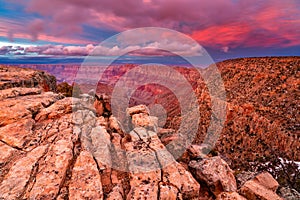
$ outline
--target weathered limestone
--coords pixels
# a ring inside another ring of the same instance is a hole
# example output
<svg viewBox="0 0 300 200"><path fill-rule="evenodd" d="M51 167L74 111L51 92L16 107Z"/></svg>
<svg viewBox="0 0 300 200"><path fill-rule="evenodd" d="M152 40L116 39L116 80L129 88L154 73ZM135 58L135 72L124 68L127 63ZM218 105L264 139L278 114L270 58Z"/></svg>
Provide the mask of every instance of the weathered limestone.
<svg viewBox="0 0 300 200"><path fill-rule="evenodd" d="M2 90L1 91L0 96L0 100L6 99L9 98L13 98L18 96L35 95L39 94L43 91L39 88L21 88L15 87L17 88L10 88Z"/></svg>
<svg viewBox="0 0 300 200"><path fill-rule="evenodd" d="M127 110L128 114L132 114L132 122L135 127L129 134L131 139L125 143L126 154L128 162L130 174L130 180L131 190L126 199L142 197L142 199L148 196L155 198L167 199L166 194L169 194L176 198L181 196L186 199L198 198L200 186L188 171L187 171L178 163L175 160L171 154L167 150L161 142L156 133L150 130L149 129L149 121L151 120L147 113L147 109L141 105ZM162 189L162 196L160 196L160 189ZM139 120L133 121L138 118Z"/></svg>
<svg viewBox="0 0 300 200"><path fill-rule="evenodd" d="M48 152L45 158L40 164L35 183L29 194L29 198L34 199L52 199L58 196L60 188L65 180L66 174L67 171L73 158L73 154L72 152L73 146L72 142L65 140L60 140L53 144L53 145Z"/></svg>
<svg viewBox="0 0 300 200"><path fill-rule="evenodd" d="M69 186L69 199L99 199L99 200L103 199L103 193L102 188L101 177L97 168L97 166L90 152L83 150L77 158L76 162L72 171L72 177Z"/></svg>
<svg viewBox="0 0 300 200"><path fill-rule="evenodd" d="M12 167L9 172L6 176L4 180L0 185L0 199L2 198L6 200L11 200L16 199L22 196L25 191L30 178L34 175L36 165L39 160L44 154L46 151L48 147L46 146L40 146L30 152L24 157L17 161Z"/></svg>
<svg viewBox="0 0 300 200"><path fill-rule="evenodd" d="M2 142L0 142L0 167L8 162L9 160L12 156L17 150L9 146Z"/></svg>
<svg viewBox="0 0 300 200"><path fill-rule="evenodd" d="M11 66L7 67L4 66L0 66L0 90L16 87L31 88L35 87L40 88L44 91L55 91L56 89L56 78L53 76L49 74L42 71L40 71L29 69L20 68Z"/></svg>

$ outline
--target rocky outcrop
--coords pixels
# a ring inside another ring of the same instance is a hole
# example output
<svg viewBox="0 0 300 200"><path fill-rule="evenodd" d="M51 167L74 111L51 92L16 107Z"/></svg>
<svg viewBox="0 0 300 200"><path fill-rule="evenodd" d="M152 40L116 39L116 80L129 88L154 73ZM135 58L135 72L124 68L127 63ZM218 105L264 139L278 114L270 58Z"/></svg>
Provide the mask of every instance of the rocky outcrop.
<svg viewBox="0 0 300 200"><path fill-rule="evenodd" d="M45 91L55 91L56 89L56 78L53 76L43 71L38 71L36 70L13 67L12 66L8 67L0 66L0 90L17 87L28 88L40 88Z"/></svg>
<svg viewBox="0 0 300 200"><path fill-rule="evenodd" d="M106 115L100 108L102 103L106 113L109 109L106 101L99 101L95 109L94 106L97 99L89 95L82 95L81 99L70 98L51 92L46 92L39 88L26 87L30 85L22 87L2 89L0 106L3 111L0 115L1 120L0 135L0 159L1 163L0 180L0 199L127 199L153 198L168 199L190 199L198 197L200 185L186 169L174 159L164 146L157 135L157 120L149 115L148 108L144 106L133 107L127 111L134 129L129 133L124 133L115 117ZM166 159L171 163L166 163Z"/></svg>
<svg viewBox="0 0 300 200"><path fill-rule="evenodd" d="M169 198L174 199L181 197L185 199L189 199L198 198L200 186L190 173L180 164L176 162L172 155L166 149L158 137L156 132L151 131L156 129L152 119L149 115L148 107L143 106L128 108L127 113L131 117L133 126L136 127L130 133L131 140L125 143L126 154L129 166L131 185L133 185L129 193L130 197L134 197L138 198L140 196L143 198L150 196L154 198L167 199Z"/></svg>
<svg viewBox="0 0 300 200"><path fill-rule="evenodd" d="M238 190L233 172L221 157L208 155L207 146L192 145L184 155L189 158L176 160L165 145L179 137L175 129L166 129L159 127L158 118L150 115L148 107L144 105L135 106L127 109L127 114L130 131L124 131L118 119L111 114L111 109L107 97L96 98L90 94L84 94L79 98L65 97L52 91L45 91L38 80L37 85L24 84L18 85L16 80L12 79L11 84L7 84L0 89L0 199L135 199L242 199L261 199L280 198L275 193L279 184L267 173L261 174L250 180L246 179L240 179L241 188ZM33 72L25 70L24 76L17 78L27 83L37 80ZM6 69L2 68L6 78L6 82L10 82L7 73L16 68ZM44 81L48 83L51 78L46 77ZM193 160L189 164L185 161Z"/></svg>

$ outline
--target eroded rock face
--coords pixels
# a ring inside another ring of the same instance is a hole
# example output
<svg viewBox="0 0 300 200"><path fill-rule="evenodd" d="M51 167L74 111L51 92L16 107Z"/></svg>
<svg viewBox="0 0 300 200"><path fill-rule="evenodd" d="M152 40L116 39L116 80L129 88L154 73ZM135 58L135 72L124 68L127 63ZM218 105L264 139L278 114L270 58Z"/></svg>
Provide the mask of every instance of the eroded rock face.
<svg viewBox="0 0 300 200"><path fill-rule="evenodd" d="M36 168L36 164L39 160L45 153L48 147L49 146L40 146L30 152L24 157L14 163L9 172L6 176L4 181L0 184L0 198L7 199L16 199L21 197L24 193L26 189L29 179L32 178L34 172L35 172Z"/></svg>
<svg viewBox="0 0 300 200"><path fill-rule="evenodd" d="M76 162L72 171L72 177L70 181L69 188L69 199L103 199L103 192L102 188L101 177L98 171L96 163L93 157L89 151L83 150L77 158Z"/></svg>
<svg viewBox="0 0 300 200"><path fill-rule="evenodd" d="M193 177L181 164L177 163L173 157L164 146L155 131L157 126L154 118L147 113L147 107L141 106L131 109L132 124L136 127L129 133L124 133L117 120L114 116L105 117L96 115L97 110L92 108L85 99L66 98L58 94L40 91L31 92L37 89L26 88L29 92L21 92L23 88L18 88L19 95L3 95L0 106L14 105L9 113L0 113L4 123L0 129L1 149L6 152L1 152L1 166L2 170L0 182L1 197L5 199L13 199L17 198L32 199L125 199L157 198L162 199L190 199L198 197L200 185Z"/></svg>
<svg viewBox="0 0 300 200"><path fill-rule="evenodd" d="M17 78L24 81L11 80L9 85L1 82L0 89L0 199L115 199L214 199L212 193L219 199L243 199L243 197L236 193L236 184L232 171L224 161L218 157L207 158L202 161L191 161L190 166L195 175L195 179L186 165L176 161L165 145L178 138L175 130L158 128L157 118L149 115L149 109L143 105L130 108L127 110L133 130L125 132L116 118L110 114L110 107L107 99L97 102L96 108L92 97L87 94L79 98L68 98L53 92L47 92L39 85L44 82L36 77L43 77L40 72L34 73L27 70L23 76ZM246 182L239 192L249 199L266 198L261 194L252 191L264 189L276 199L274 191L277 189L278 185L269 174L260 174L250 181ZM202 158L203 148L198 146L193 146L189 152L193 160ZM0 74L3 69L6 74L0 77L5 82L10 82L7 73L15 68L5 70L0 67ZM200 194L202 187L196 180L201 180L209 194ZM46 77L44 81L49 85L52 79ZM33 86L29 84L33 81ZM5 81L2 77L6 77Z"/></svg>
<svg viewBox="0 0 300 200"><path fill-rule="evenodd" d="M128 114L131 115L133 123L135 127L129 134L131 138L130 142L125 143L126 154L129 166L130 176L130 184L133 186L128 195L128 199L141 197L146 199L147 196L153 197L153 199L157 198L164 199L175 199L179 198L191 199L199 197L199 192L200 186L190 173L180 164L176 162L172 155L165 147L160 140L156 133L151 130L151 126L149 126L149 122L151 119L144 106L137 106L127 110ZM143 119L137 122L135 117Z"/></svg>
<svg viewBox="0 0 300 200"><path fill-rule="evenodd" d="M30 69L19 68L15 67L8 67L0 66L0 90L16 87L28 88L32 88L37 87L42 89L45 91L55 91L56 89L56 78L53 76L43 71L39 71Z"/></svg>

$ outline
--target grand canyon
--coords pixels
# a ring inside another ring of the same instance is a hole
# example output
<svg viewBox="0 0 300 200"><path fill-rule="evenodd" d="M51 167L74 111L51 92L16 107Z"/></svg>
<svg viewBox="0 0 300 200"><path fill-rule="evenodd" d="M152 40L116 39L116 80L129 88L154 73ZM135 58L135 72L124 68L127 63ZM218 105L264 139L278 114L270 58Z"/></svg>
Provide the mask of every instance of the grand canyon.
<svg viewBox="0 0 300 200"><path fill-rule="evenodd" d="M181 148L181 132L192 132L194 117L191 112L186 112L188 116L182 116L185 101L180 102L172 90L161 85L149 83L137 88L128 100L127 108L122 111L126 115L119 116L112 104L113 92L119 80L138 65L129 64L109 66L103 74L103 78L95 86L77 76L80 65L0 65L0 199L175 199L246 199L250 200L263 199L299 199L300 177L299 102L299 57L259 57L226 60L215 64L221 75L225 90L225 99L221 98L220 90L211 95L201 74L208 74L208 81L216 84L210 67L199 71L189 67L170 66L186 78L197 98L199 112L201 116L190 144ZM225 117L220 133L213 144L204 142L211 122L216 115L211 107L213 101L225 106ZM134 77L127 81L135 82L137 77L143 79L142 71L137 71ZM97 73L97 67L90 66L86 71L92 75ZM185 118L183 127L181 121Z"/></svg>

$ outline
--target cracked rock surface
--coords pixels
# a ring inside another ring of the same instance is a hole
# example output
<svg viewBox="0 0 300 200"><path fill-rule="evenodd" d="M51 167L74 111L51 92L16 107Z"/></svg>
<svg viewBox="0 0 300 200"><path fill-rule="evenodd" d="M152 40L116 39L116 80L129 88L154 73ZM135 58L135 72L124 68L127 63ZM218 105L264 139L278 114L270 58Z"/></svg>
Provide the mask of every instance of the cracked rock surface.
<svg viewBox="0 0 300 200"><path fill-rule="evenodd" d="M100 108L108 105L98 105L105 102L99 102L92 96L86 95L81 98L65 97L55 92L55 78L45 73L32 70L26 70L19 75L12 71L17 69L1 67L0 72L0 196L0 200L29 199L108 199L112 200L125 199L162 199L166 200L191 199L251 199L279 199L275 192L279 184L268 174L262 174L245 183L238 191L235 178L231 169L220 157L215 157L192 161L189 164L177 161L165 146L172 138L176 138L175 130L159 128L156 116L150 116L149 110L144 104L127 109L127 115L133 128L128 132L123 132L117 119L112 115L104 114ZM201 153L194 145L193 152L197 160ZM266 193L270 196L255 192L255 187ZM14 73L12 77L8 72Z"/></svg>
<svg viewBox="0 0 300 200"><path fill-rule="evenodd" d="M7 71L13 70L1 68L7 78L1 89L0 118L0 199L147 199L193 199L199 196L200 185L186 169L174 159L164 146L155 132L157 124L149 114L148 108L144 106L139 106L129 109L127 113L131 116L134 129L129 133L123 133L116 118L112 116L107 117L99 116L96 109L79 99L63 96L52 91L47 91L37 83L36 87L27 84L19 86L13 79L9 85ZM26 70L28 74L24 74L24 82L29 81L34 71ZM50 76L45 78L45 82L52 80ZM166 165L163 170L161 165Z"/></svg>

